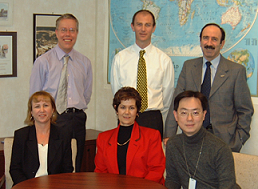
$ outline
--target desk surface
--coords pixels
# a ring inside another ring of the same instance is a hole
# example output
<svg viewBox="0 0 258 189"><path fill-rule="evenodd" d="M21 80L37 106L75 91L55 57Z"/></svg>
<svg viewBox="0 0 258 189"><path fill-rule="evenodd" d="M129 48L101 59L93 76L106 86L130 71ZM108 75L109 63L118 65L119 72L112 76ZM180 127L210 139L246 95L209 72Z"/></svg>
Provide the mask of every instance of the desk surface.
<svg viewBox="0 0 258 189"><path fill-rule="evenodd" d="M82 189L87 188L87 189L91 188L98 189L138 189L165 189L166 187L158 183L144 179L135 177L115 174L102 173L84 172L78 173L68 173L52 175L44 176L27 180L16 185L11 189L47 189L45 188L52 189Z"/></svg>

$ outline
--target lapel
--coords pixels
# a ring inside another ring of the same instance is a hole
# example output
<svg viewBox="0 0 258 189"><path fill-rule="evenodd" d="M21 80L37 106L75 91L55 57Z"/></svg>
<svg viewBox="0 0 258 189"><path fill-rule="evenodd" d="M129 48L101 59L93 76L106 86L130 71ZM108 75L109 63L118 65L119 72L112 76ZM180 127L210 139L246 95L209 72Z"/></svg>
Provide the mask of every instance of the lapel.
<svg viewBox="0 0 258 189"><path fill-rule="evenodd" d="M194 63L193 61L193 67L191 71L192 77L190 78L192 78L195 85L195 88L199 91L201 91L201 85L202 81L201 83L202 75L202 67L203 63L202 61L202 57L197 59L196 59Z"/></svg>
<svg viewBox="0 0 258 189"><path fill-rule="evenodd" d="M60 150L59 149L61 145L62 141L59 137L59 132L57 130L56 126L53 126L51 123L50 129L50 133L48 147L48 168L49 168L51 164L57 155L62 155L57 153L60 153Z"/></svg>
<svg viewBox="0 0 258 189"><path fill-rule="evenodd" d="M32 126L30 126L29 133L29 138L27 142L26 140L26 144L30 152L34 158L35 159L38 161L39 164L38 148L37 144L36 133L35 125Z"/></svg>
<svg viewBox="0 0 258 189"><path fill-rule="evenodd" d="M226 59L221 55L220 62L217 69L213 83L211 89L209 98L213 97L212 96L218 89L227 79L229 76L229 71L228 67L226 63Z"/></svg>
<svg viewBox="0 0 258 189"><path fill-rule="evenodd" d="M134 124L133 129L131 135L131 139L128 147L127 154L126 165L126 169L127 175L130 168L131 164L134 158L134 157L138 150L142 141L141 139L142 139L140 128L137 122L134 122Z"/></svg>
<svg viewBox="0 0 258 189"><path fill-rule="evenodd" d="M114 173L120 174L119 173L117 157L117 142L118 134L120 126L120 123L119 125L110 136L109 140L108 141L107 152L112 152L107 156L109 159L109 161L108 161L110 165L110 168L114 170Z"/></svg>

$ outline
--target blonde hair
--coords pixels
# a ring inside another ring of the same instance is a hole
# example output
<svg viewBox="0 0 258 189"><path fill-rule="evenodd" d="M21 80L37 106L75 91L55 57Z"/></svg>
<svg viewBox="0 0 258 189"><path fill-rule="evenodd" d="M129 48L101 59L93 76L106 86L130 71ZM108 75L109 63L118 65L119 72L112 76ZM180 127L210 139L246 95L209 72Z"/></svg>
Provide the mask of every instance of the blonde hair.
<svg viewBox="0 0 258 189"><path fill-rule="evenodd" d="M32 102L40 102L39 97L44 97L45 102L46 101L49 101L51 104L52 108L54 111L50 121L51 121L51 123L55 124L57 117L57 113L56 109L55 102L54 98L47 92L43 91L38 91L31 95L31 96L28 101L28 105L27 116L24 122L25 124L30 125L28 126L34 125L35 121L31 113L32 109Z"/></svg>

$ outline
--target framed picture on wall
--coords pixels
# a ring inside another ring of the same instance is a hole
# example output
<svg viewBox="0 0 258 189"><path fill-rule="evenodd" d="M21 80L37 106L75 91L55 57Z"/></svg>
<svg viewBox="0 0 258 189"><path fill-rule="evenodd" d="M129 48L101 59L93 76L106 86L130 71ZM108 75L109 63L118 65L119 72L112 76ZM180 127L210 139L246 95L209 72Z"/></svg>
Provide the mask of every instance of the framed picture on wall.
<svg viewBox="0 0 258 189"><path fill-rule="evenodd" d="M5 26L12 25L13 15L13 0L0 0L0 26Z"/></svg>
<svg viewBox="0 0 258 189"><path fill-rule="evenodd" d="M0 32L0 77L17 77L17 32Z"/></svg>
<svg viewBox="0 0 258 189"><path fill-rule="evenodd" d="M33 53L34 58L32 59L35 61L37 57L38 57L43 54L57 45L57 38L55 32L56 19L62 15L56 14L33 14L33 24L34 22L33 32L34 36L33 37L33 42L34 46Z"/></svg>

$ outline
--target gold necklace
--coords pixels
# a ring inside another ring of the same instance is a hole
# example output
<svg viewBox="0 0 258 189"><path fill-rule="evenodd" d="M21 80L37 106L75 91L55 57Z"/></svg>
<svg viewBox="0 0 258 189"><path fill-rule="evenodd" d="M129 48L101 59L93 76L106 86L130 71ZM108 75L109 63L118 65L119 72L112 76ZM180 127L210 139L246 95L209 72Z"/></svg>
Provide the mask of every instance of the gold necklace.
<svg viewBox="0 0 258 189"><path fill-rule="evenodd" d="M122 144L121 144L117 142L117 145L122 146L127 144L130 140L130 137L127 141Z"/></svg>

